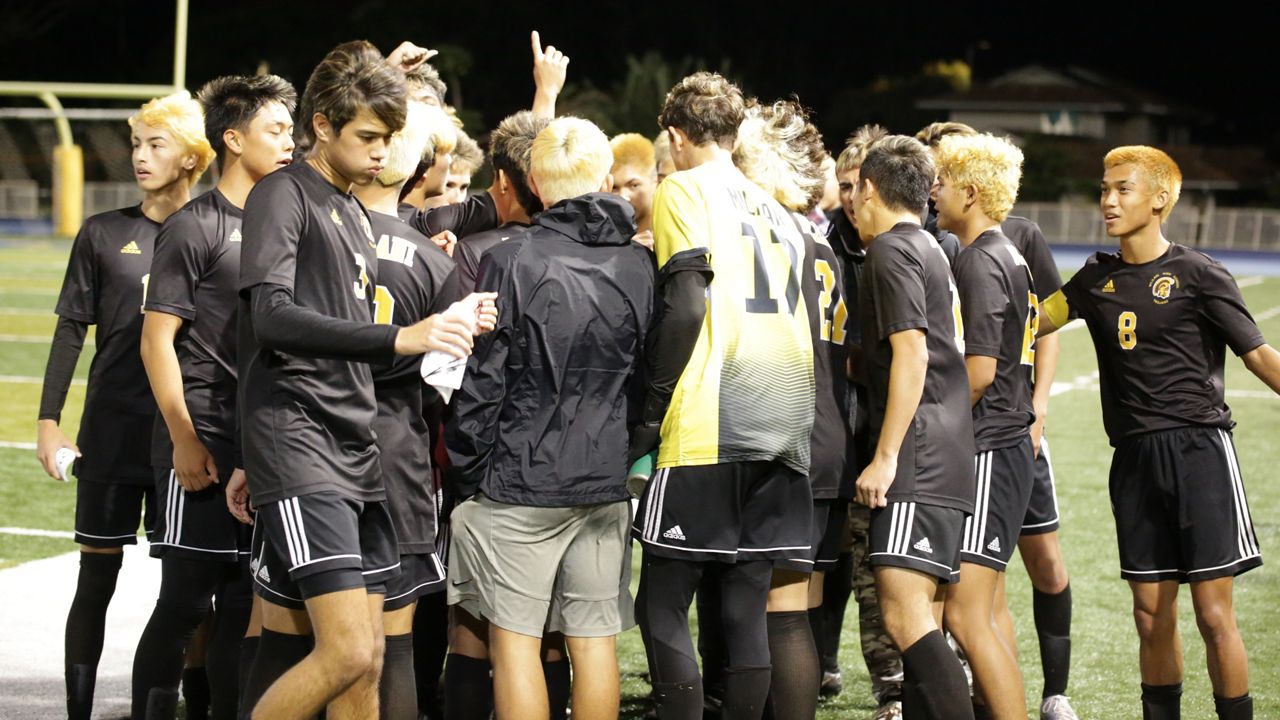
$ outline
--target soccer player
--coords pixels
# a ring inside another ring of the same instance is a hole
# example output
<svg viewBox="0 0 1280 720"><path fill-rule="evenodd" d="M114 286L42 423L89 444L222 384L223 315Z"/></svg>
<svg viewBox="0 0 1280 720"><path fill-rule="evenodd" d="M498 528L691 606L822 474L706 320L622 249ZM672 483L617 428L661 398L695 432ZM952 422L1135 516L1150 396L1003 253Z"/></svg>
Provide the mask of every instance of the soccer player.
<svg viewBox="0 0 1280 720"><path fill-rule="evenodd" d="M939 227L955 233L963 247L953 266L959 292L976 448L976 513L966 520L964 544L961 553L961 581L947 587L946 624L964 650L972 668L979 698L995 718L1026 718L1025 698L1012 635L1003 638L992 621L993 613L1002 611L1004 572L1019 535L1033 483L1031 376L1034 359L1037 303L1033 281L1026 261L999 228L1015 201L1021 175L1022 152L1006 139L976 134L947 136L934 151L939 176L934 191Z"/></svg>
<svg viewBox="0 0 1280 720"><path fill-rule="evenodd" d="M1143 717L1152 720L1179 718L1183 669L1176 606L1180 583L1189 584L1198 627L1206 646L1207 664L1219 718L1252 718L1246 650L1234 618L1233 577L1262 564L1231 435L1234 423L1224 398L1223 365L1228 346L1270 388L1280 393L1280 355L1264 340L1227 268L1205 254L1165 239L1161 227L1179 198L1182 173L1165 152L1145 145L1113 148L1105 157L1100 202L1106 233L1120 241L1120 253L1097 253L1057 292L1042 302L1041 335L1056 331L1073 318L1084 318L1093 339L1099 366L1104 427L1115 450L1110 473L1110 496L1117 529L1121 577L1129 582L1140 645Z"/></svg>
<svg viewBox="0 0 1280 720"><path fill-rule="evenodd" d="M902 671L901 656L885 629L875 585L875 577L869 561L870 529L870 508L857 502L849 505L850 546L827 576L824 589L822 630L816 636L823 663L823 694L838 694L842 685L838 663L839 631L848 594L854 594L858 606L860 648L870 676L873 696L877 705L876 720L900 716ZM865 246L857 232L853 201L859 181L859 169L871 145L889 133L877 124L860 127L851 137L837 159L836 168L841 208L828 231L829 244L836 250L843 268L844 294L850 317L859 318L859 289L865 261ZM848 324L847 338L851 373L849 387L851 405L856 404L854 415L854 446L847 464L855 477L869 460L869 398L861 358L861 338L859 321Z"/></svg>
<svg viewBox="0 0 1280 720"><path fill-rule="evenodd" d="M403 126L406 109L404 80L371 45L361 40L337 46L313 71L303 96L301 113L311 149L305 159L266 177L256 185L245 203L240 283L239 391L245 470L257 512L251 569L264 604L264 630L245 698L255 717L309 718L327 706L329 717L369 717L378 711L377 685L383 652L382 616L386 581L400 570L372 426L377 416L369 361L390 361L395 354L412 355L435 349L463 355L453 343L441 340L438 315L406 327L373 324L371 303L376 296L376 242L365 210L348 190L372 182L384 167L390 136Z"/></svg>
<svg viewBox="0 0 1280 720"><path fill-rule="evenodd" d="M732 165L732 150L745 109L741 91L719 74L700 72L680 80L668 94L658 120L668 135L677 172L661 183L654 201L655 252L660 268L659 314L647 360L647 386L640 427L633 438L631 456L638 457L658 446L657 470L644 492L634 530L645 551L637 608L660 718L700 718L704 694L688 628L688 608L704 574L719 584L727 657L723 712L730 717L759 718L769 689L770 665L765 611L774 561L810 559L813 509L808 474L814 406L813 356L807 308L799 290L804 240L788 212Z"/></svg>
<svg viewBox="0 0 1280 720"><path fill-rule="evenodd" d="M457 132L456 144L446 176L442 194L434 198L428 198L425 206L430 207L461 203L469 196L472 175L483 164L484 154L474 140L459 128Z"/></svg>
<svg viewBox="0 0 1280 720"><path fill-rule="evenodd" d="M625 596L629 582L629 497L625 486L629 389L638 377L654 301L654 271L647 252L630 241L635 230L629 206L606 191L611 157L606 136L589 121L561 117L538 133L531 150L530 181L545 207L525 234L489 249L480 269L480 290L498 292L498 328L479 342L458 394L447 437L458 494L476 494L453 509L448 591L450 604L474 618L487 620L497 717L548 718L550 713L541 655L544 632L564 633L573 667L573 717L590 720L618 717L619 689L615 636L633 624Z"/></svg>
<svg viewBox="0 0 1280 720"><path fill-rule="evenodd" d="M66 626L64 666L68 717L78 720L90 717L109 601L113 595L126 544L135 544L140 520L150 538L157 513L150 459L150 429L156 409L139 355L143 307L155 238L164 220L188 201L190 190L215 156L204 136L199 105L184 92L147 102L130 120L133 170L144 200L139 205L96 215L86 220L74 242L55 312L59 316L45 373L37 427L37 456L49 476L59 479L55 456L62 447L76 452L76 538L81 550L80 571ZM89 324L95 326L96 353L92 363L77 443L73 443L59 428L60 416Z"/></svg>
<svg viewBox="0 0 1280 720"><path fill-rule="evenodd" d="M835 565L847 532L847 506L853 495L853 477L845 472L853 438L848 404L846 339L848 318L841 267L834 250L806 213L818 205L825 190L827 157L819 131L807 120L807 112L795 101L779 101L769 105L749 105L733 155L735 166L789 211L806 238L801 283L809 316L814 355L815 407L809 474L813 498L813 545L808 559L775 562L767 616L772 673L769 701L771 718L804 720L814 718L822 676L817 649L810 624L809 609L821 605L824 573Z"/></svg>
<svg viewBox="0 0 1280 720"><path fill-rule="evenodd" d="M241 238L241 209L255 182L292 161L295 91L289 83L276 76L224 76L205 85L197 95L204 112L205 134L219 159L219 185L168 218L158 237L150 273L141 342L142 358L158 408L151 444L157 496L165 510L158 519L151 554L162 559L162 578L158 601L135 653L133 673L133 717L170 718L175 715L184 648L217 596L217 611L207 659L213 718L236 718L240 639L245 633L252 594L247 569L250 533L227 510L223 488L235 476L242 476L236 406L236 316Z"/></svg>
<svg viewBox="0 0 1280 720"><path fill-rule="evenodd" d="M461 285L464 292L469 292L475 288L482 256L490 248L518 234L531 223L531 218L543 209L542 202L530 187L528 177L532 146L536 136L550 121L527 111L521 111L504 119L490 135L490 157L494 170L494 180L489 192L493 197L501 225L494 229L469 235L461 239L455 249L454 258L458 265Z"/></svg>
<svg viewBox="0 0 1280 720"><path fill-rule="evenodd" d="M443 193L445 179L452 161L452 155L456 142L456 128L445 112L434 106L429 106L428 112L434 120L433 125L436 129L416 169L401 189L401 196L397 214L407 222L424 207L425 201L428 197L434 197Z"/></svg>
<svg viewBox="0 0 1280 720"><path fill-rule="evenodd" d="M378 411L373 427L378 439L380 465L399 547L400 575L388 581L383 620L386 638L380 697L381 717L391 720L418 720L413 657L413 622L417 600L426 594L443 591L444 570L436 551L436 508L430 449L430 430L423 412L425 388L419 374L420 356L399 356L391 364L374 366L373 378ZM446 312L459 297L456 267L446 254L395 214L400 191L434 132L427 106L410 101L404 129L391 140L384 169L369 185L357 187L355 193L369 212L373 233L377 239L378 283L374 291L374 322L406 327L428 316ZM453 316L466 309L460 305L441 318L444 323L461 323ZM461 337L465 326L455 330Z"/></svg>
<svg viewBox="0 0 1280 720"><path fill-rule="evenodd" d="M974 510L973 439L959 302L946 257L935 239L919 225L937 172L927 150L911 137L889 136L872 145L859 169L859 182L853 200L857 229L868 248L860 284L861 360L865 368L869 398L872 456L857 482L857 501L871 508L871 560L886 629L903 656L903 715L918 718L973 718L964 672L938 626L943 586L958 581L964 521Z"/></svg>
<svg viewBox="0 0 1280 720"><path fill-rule="evenodd" d="M630 202L635 210L637 230L635 240L652 251L652 211L653 193L657 182L656 161L652 142L643 136L635 133L616 135L610 142L614 160L611 170L614 192Z"/></svg>
<svg viewBox="0 0 1280 720"><path fill-rule="evenodd" d="M440 108L444 107L447 90L447 86L441 78L437 70L428 63L424 62L416 68L406 73L405 78L409 100Z"/></svg>

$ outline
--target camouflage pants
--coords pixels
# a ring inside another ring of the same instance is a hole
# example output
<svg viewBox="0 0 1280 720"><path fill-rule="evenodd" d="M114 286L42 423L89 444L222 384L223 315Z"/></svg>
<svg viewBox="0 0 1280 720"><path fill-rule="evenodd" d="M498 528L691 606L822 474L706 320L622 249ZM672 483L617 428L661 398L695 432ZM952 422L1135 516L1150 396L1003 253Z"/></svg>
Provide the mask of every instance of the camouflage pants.
<svg viewBox="0 0 1280 720"><path fill-rule="evenodd" d="M870 509L857 503L851 503L849 517L853 558L853 594L858 605L861 649L871 679L872 691L878 705L901 699L903 676L901 656L884 627L869 556Z"/></svg>

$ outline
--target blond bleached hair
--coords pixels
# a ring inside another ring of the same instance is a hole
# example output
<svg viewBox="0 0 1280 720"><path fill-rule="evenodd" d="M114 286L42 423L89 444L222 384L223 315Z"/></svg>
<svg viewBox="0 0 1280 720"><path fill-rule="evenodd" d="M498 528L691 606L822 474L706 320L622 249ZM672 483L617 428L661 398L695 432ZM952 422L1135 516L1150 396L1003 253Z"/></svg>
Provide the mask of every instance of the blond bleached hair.
<svg viewBox="0 0 1280 720"><path fill-rule="evenodd" d="M870 124L861 126L847 139L846 146L842 151L836 161L836 174L843 174L860 168L871 145L889 135L889 131L880 125Z"/></svg>
<svg viewBox="0 0 1280 720"><path fill-rule="evenodd" d="M827 178L821 165L827 156L819 132L807 119L807 112L797 102L781 100L769 105L750 104L746 109L745 118L738 130L738 143L733 152L733 162L746 177L767 192L790 211L805 212L816 204L823 194Z"/></svg>
<svg viewBox="0 0 1280 720"><path fill-rule="evenodd" d="M432 121L427 111L428 105L416 101L408 101L404 127L391 137L383 170L376 176L377 182L384 187L396 186L408 179L415 171L433 135Z"/></svg>
<svg viewBox="0 0 1280 720"><path fill-rule="evenodd" d="M960 187L975 187L978 205L987 217L1000 223L1008 216L1016 200L1020 182L1023 152L1007 139L988 134L952 134L942 138L934 150L938 173L948 182Z"/></svg>
<svg viewBox="0 0 1280 720"><path fill-rule="evenodd" d="M664 162L671 159L670 140L668 133L664 130L658 134L653 142L655 157L655 169Z"/></svg>
<svg viewBox="0 0 1280 720"><path fill-rule="evenodd" d="M1166 152L1153 147L1136 145L1117 147L1108 152L1104 159L1104 170L1127 164L1134 164L1155 192L1164 191L1169 194L1169 200L1161 210L1161 221L1166 220L1179 199L1182 182L1182 176L1179 166Z"/></svg>
<svg viewBox="0 0 1280 720"><path fill-rule="evenodd" d="M537 193L547 208L563 200L580 196L600 189L613 164L613 158L608 139L594 123L584 119L573 117L562 117L554 120L538 133L532 145L530 168L530 174L537 188Z"/></svg>
<svg viewBox="0 0 1280 720"><path fill-rule="evenodd" d="M630 167L649 170L655 173L657 165L654 145L648 138L636 133L627 133L617 135L610 140L610 146L614 159L613 168Z"/></svg>
<svg viewBox="0 0 1280 720"><path fill-rule="evenodd" d="M188 179L188 185L193 187L215 158L216 154L205 135L203 111L199 103L185 90L159 98L152 99L143 105L137 113L129 118L128 122L131 128L136 128L139 122L151 127L167 130L182 147L183 154L195 155L196 163Z"/></svg>

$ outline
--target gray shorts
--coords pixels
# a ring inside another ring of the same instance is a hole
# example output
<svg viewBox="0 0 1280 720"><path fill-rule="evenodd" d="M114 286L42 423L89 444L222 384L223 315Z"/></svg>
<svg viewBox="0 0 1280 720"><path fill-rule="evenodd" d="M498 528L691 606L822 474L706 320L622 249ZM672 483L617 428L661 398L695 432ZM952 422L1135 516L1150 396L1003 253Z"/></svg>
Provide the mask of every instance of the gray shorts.
<svg viewBox="0 0 1280 720"><path fill-rule="evenodd" d="M624 501L599 505L562 508L520 506L501 503L479 494L454 508L450 518L452 533L448 563L447 602L504 629L537 638L548 632L560 632L571 637L608 637L635 626L630 595L630 502Z"/></svg>

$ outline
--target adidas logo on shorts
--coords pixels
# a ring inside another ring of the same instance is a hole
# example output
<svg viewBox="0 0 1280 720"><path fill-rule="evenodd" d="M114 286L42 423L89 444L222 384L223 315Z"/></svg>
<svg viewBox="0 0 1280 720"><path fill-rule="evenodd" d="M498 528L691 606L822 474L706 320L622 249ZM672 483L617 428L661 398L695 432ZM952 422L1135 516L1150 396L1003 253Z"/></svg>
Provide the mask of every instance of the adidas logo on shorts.
<svg viewBox="0 0 1280 720"><path fill-rule="evenodd" d="M928 538L926 536L912 546L922 553L932 554L933 550Z"/></svg>
<svg viewBox="0 0 1280 720"><path fill-rule="evenodd" d="M993 552L997 553L1002 552L1000 543L998 537L993 539L991 543L988 544L987 549Z"/></svg>
<svg viewBox="0 0 1280 720"><path fill-rule="evenodd" d="M264 582L268 583L272 582L270 576L267 566L263 565L260 565L256 573L257 577Z"/></svg>
<svg viewBox="0 0 1280 720"><path fill-rule="evenodd" d="M687 539L679 525L676 525L669 529L663 533L663 538L673 539L683 541Z"/></svg>

